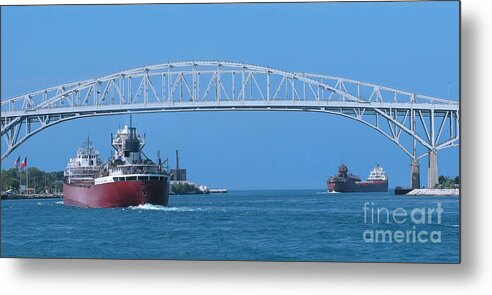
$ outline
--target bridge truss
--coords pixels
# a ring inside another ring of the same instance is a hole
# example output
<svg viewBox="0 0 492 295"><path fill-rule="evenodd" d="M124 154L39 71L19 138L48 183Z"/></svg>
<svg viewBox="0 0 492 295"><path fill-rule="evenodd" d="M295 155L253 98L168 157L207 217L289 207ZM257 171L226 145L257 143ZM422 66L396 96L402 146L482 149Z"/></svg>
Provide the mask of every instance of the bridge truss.
<svg viewBox="0 0 492 295"><path fill-rule="evenodd" d="M296 111L328 113L345 117L362 123L377 131L402 149L415 162L432 152L459 145L459 105L457 101L423 95L369 83L324 75L284 71L268 67L232 62L210 61L191 61L160 64L128 70L102 77L55 86L1 101L1 135L3 139L2 160L30 137L44 129L67 120L86 117L129 113L204 111Z"/></svg>

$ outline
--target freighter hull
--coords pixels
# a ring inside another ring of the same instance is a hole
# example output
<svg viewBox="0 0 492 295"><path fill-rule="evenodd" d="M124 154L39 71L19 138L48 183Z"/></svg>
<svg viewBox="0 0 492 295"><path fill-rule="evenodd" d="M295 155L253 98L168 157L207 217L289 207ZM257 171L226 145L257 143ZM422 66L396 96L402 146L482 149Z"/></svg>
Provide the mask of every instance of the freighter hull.
<svg viewBox="0 0 492 295"><path fill-rule="evenodd" d="M388 192L388 181L362 181L358 182L352 181L347 181L345 182L327 182L328 190L331 192L335 191L336 192Z"/></svg>
<svg viewBox="0 0 492 295"><path fill-rule="evenodd" d="M388 190L388 182L386 181L364 181L357 183L356 190L356 192L387 192Z"/></svg>
<svg viewBox="0 0 492 295"><path fill-rule="evenodd" d="M327 184L329 192L355 192L356 190L356 185L355 181L335 181L333 182L328 182L328 184Z"/></svg>
<svg viewBox="0 0 492 295"><path fill-rule="evenodd" d="M95 185L85 185L79 184L77 185L64 183L64 187L63 191L64 197L64 204L84 207L97 208L122 207L135 206L147 203L157 205L167 206L169 195L169 182L165 181L121 181Z"/></svg>

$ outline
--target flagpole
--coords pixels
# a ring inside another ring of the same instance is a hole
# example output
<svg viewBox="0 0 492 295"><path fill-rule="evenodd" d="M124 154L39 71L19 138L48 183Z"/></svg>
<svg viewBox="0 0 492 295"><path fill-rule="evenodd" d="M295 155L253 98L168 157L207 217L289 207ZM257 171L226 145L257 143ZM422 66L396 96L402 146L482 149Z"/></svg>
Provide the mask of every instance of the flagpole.
<svg viewBox="0 0 492 295"><path fill-rule="evenodd" d="M26 188L28 195L29 193L29 188L28 173L28 169L26 166Z"/></svg>

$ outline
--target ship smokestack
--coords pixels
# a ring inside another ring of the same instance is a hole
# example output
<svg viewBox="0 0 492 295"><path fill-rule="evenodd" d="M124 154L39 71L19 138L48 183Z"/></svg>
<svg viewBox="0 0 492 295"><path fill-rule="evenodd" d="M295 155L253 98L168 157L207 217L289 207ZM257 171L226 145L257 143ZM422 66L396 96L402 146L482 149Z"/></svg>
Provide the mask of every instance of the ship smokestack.
<svg viewBox="0 0 492 295"><path fill-rule="evenodd" d="M178 180L179 180L179 152L180 151L176 150L176 174L175 179Z"/></svg>

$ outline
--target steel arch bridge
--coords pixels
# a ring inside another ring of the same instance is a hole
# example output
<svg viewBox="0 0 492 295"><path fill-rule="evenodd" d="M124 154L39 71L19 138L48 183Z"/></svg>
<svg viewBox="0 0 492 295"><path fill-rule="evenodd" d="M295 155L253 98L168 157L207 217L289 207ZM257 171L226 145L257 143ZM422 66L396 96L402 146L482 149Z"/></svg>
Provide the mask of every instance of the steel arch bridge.
<svg viewBox="0 0 492 295"><path fill-rule="evenodd" d="M64 84L1 100L1 135L3 139L2 160L30 137L44 129L67 120L86 117L130 113L206 111L249 111L253 110L318 112L339 115L362 123L377 131L401 148L414 163L429 154L429 168L436 179L429 179L429 186L437 181L437 154L439 150L459 145L459 103L452 100L417 94L384 86L332 76L284 71L268 67L234 62L218 61L187 61L153 65L124 71L98 78Z"/></svg>

